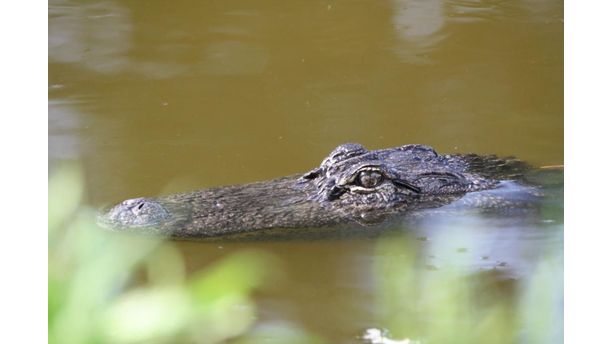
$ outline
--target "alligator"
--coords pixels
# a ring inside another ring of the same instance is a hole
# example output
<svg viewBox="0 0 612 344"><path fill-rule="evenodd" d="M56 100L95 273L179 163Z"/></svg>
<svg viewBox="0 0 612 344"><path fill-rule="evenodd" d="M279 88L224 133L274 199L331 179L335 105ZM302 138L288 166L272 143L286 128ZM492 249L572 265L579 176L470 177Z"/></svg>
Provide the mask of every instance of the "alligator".
<svg viewBox="0 0 612 344"><path fill-rule="evenodd" d="M425 209L439 208L461 199L468 194L500 188L506 180L515 180L531 167L516 158L501 158L494 155L460 154L441 155L429 146L414 144L379 150L368 150L360 144L348 143L337 147L314 169L304 174L298 174L268 181L214 188L159 197L129 199L109 209L99 216L99 223L106 228L119 231L134 231L187 239L225 236L267 229L316 228L345 224L369 225L380 223L396 214L412 214ZM493 204L503 207L498 198Z"/></svg>

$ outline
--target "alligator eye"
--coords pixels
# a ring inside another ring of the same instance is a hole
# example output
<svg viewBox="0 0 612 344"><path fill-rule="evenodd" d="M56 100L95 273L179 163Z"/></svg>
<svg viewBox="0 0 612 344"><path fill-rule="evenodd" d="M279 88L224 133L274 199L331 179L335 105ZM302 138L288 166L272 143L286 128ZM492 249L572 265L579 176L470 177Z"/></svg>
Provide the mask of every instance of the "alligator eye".
<svg viewBox="0 0 612 344"><path fill-rule="evenodd" d="M382 182L383 178L382 174L380 172L376 171L361 171L358 176L357 179L360 185L361 186L367 188L373 188L377 186Z"/></svg>

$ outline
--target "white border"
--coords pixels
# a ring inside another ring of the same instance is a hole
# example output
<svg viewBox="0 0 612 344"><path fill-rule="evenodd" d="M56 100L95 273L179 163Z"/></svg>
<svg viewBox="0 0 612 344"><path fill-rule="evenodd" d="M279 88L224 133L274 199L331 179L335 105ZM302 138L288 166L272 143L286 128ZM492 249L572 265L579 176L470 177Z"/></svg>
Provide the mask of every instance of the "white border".
<svg viewBox="0 0 612 344"><path fill-rule="evenodd" d="M0 277L2 277L0 299L3 323L0 339L2 343L43 343L47 337L47 206L47 163L48 141L47 98L48 10L45 2L12 1L3 3L0 13L0 41L2 45L0 57L1 79L0 125L1 131L0 156L2 160L0 180L2 187L0 208L3 219L1 227L3 235L0 251Z"/></svg>
<svg viewBox="0 0 612 344"><path fill-rule="evenodd" d="M612 55L610 46L612 6L608 2L580 1L565 1L565 116L566 223L565 258L565 326L567 342L609 342L612 335L609 328L612 282L608 277L612 268L612 243L610 222L605 216L612 206L610 184L610 128L612 89ZM46 230L47 196L47 115L47 49L48 13L44 2L7 2L0 13L0 39L3 51L0 55L2 108L0 153L2 157L1 177L3 188L1 200L3 232L0 261L3 279L0 297L5 324L0 334L0 342L42 342L46 338L47 316L47 239Z"/></svg>
<svg viewBox="0 0 612 344"><path fill-rule="evenodd" d="M612 212L610 180L610 137L612 110L609 103L612 99L611 75L612 55L610 43L612 7L608 1L566 1L565 6L565 141L565 297L565 339L567 343L610 343L612 338L610 323L612 284L611 274L612 268L612 225L606 215Z"/></svg>

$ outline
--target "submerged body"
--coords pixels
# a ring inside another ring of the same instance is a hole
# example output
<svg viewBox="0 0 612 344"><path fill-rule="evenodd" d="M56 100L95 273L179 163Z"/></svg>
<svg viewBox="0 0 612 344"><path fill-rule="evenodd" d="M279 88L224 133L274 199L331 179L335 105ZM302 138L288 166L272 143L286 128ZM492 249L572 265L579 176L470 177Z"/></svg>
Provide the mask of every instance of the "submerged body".
<svg viewBox="0 0 612 344"><path fill-rule="evenodd" d="M395 214L410 213L414 214L427 209L439 208L458 200L496 207L511 206L512 201L481 191L503 189L504 181L515 179L528 169L527 165L515 159L501 159L495 156L465 155L439 155L430 147L422 145L408 145L387 149L368 151L360 144L344 144L333 150L318 167L309 172L269 181L233 186L229 186L153 198L137 198L124 201L99 217L104 226L117 230L130 230L184 238L202 238L229 235L270 228L287 228L320 227L351 223L367 224L380 222ZM468 193L481 196L463 198Z"/></svg>

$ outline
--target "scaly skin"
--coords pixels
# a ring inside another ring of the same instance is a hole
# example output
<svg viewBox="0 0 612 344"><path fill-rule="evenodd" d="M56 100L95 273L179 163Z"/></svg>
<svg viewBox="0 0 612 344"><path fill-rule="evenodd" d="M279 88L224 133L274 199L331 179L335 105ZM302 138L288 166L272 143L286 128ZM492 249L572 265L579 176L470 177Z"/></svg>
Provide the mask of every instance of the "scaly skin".
<svg viewBox="0 0 612 344"><path fill-rule="evenodd" d="M496 188L502 180L513 179L520 175L528 168L525 164L513 159L501 159L494 156L464 155L439 155L431 147L420 145L407 145L394 148L370 151L358 144L343 144L335 149L323 161L320 166L305 174L289 176L274 180L234 186L228 186L153 198L139 198L127 200L117 205L99 217L99 222L104 226L114 230L129 230L182 238L202 238L228 235L270 228L286 228L319 227L350 223L377 223L395 214L440 207L461 198L467 193Z"/></svg>

